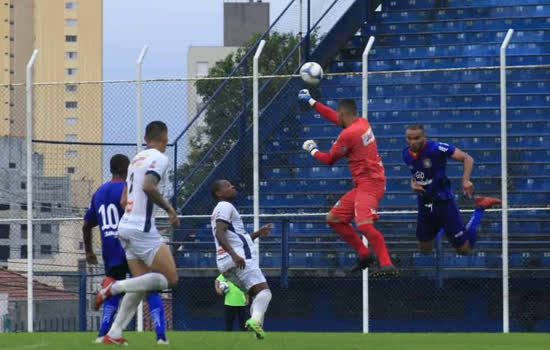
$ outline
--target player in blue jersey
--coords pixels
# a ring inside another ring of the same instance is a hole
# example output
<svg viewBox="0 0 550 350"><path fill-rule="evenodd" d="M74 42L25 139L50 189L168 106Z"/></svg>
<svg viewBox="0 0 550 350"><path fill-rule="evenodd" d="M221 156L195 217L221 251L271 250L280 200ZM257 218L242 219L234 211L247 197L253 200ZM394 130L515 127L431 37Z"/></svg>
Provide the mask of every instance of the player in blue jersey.
<svg viewBox="0 0 550 350"><path fill-rule="evenodd" d="M411 189L418 194L418 214L416 235L419 242L421 252L428 255L433 249L435 240L439 231L443 230L458 254L465 255L470 254L475 244L477 237L477 229L481 221L484 210L501 202L499 199L490 197L475 197L475 210L469 222L464 226L449 180L446 175L447 157L465 164L462 179L462 188L464 195L473 198L474 188L470 178L474 162L473 158L455 146L427 139L423 126L418 124L407 126L406 139L408 146L403 151L403 159L413 175L411 182Z"/></svg>
<svg viewBox="0 0 550 350"><path fill-rule="evenodd" d="M92 240L92 228L99 225L101 236L102 254L105 267L105 274L117 280L124 280L129 273L129 269L124 251L119 240L116 235L119 220L122 216L124 211L121 205L121 198L130 161L125 155L117 154L110 159L110 168L112 179L98 188L92 198L90 206L86 212L82 229L87 263L93 265L99 264L97 258L93 251ZM147 299L151 315L155 325L158 344L168 344L165 333L165 319L163 301L158 293L150 293ZM104 304L101 325L96 343L101 343L104 336L110 329L122 295L117 295L106 300Z"/></svg>

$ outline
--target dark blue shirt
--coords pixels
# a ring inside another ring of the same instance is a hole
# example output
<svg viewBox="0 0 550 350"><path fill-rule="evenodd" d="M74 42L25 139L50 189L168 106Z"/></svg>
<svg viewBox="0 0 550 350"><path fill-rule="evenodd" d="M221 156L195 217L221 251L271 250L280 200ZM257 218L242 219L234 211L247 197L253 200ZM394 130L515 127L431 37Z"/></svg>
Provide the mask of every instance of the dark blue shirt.
<svg viewBox="0 0 550 350"><path fill-rule="evenodd" d="M115 266L126 262L125 253L118 238L115 236L120 219L123 215L124 211L120 204L121 197L125 184L125 180L108 182L100 186L94 194L92 198L91 203L84 217L85 221L95 226L99 226L101 233L102 254L106 272Z"/></svg>
<svg viewBox="0 0 550 350"><path fill-rule="evenodd" d="M451 189L450 182L446 175L447 158L453 155L455 151L455 146L435 141L428 140L424 148L418 154L413 154L407 146L403 151L403 157L404 161L412 173L414 178L418 184L423 186L425 192L423 196L425 200L431 200L440 199L444 200L453 199L454 195Z"/></svg>

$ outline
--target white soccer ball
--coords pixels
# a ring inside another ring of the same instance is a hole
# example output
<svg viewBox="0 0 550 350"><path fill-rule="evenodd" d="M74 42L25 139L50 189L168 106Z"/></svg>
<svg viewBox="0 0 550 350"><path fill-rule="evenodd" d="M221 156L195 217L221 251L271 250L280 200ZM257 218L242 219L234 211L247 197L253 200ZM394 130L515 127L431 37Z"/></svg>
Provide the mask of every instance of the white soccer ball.
<svg viewBox="0 0 550 350"><path fill-rule="evenodd" d="M312 85L316 85L320 82L323 77L323 69L318 63L314 62L307 62L300 68L300 73L302 80L308 84Z"/></svg>
<svg viewBox="0 0 550 350"><path fill-rule="evenodd" d="M219 288L226 294L229 289L229 284L227 282L223 281L222 280L219 284Z"/></svg>

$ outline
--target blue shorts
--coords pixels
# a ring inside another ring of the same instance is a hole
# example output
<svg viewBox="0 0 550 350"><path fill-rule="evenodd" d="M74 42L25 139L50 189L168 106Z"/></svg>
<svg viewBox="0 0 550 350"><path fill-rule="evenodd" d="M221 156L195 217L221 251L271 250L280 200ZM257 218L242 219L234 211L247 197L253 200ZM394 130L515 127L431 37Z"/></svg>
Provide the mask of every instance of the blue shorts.
<svg viewBox="0 0 550 350"><path fill-rule="evenodd" d="M416 234L417 238L420 242L426 242L434 240L442 227L449 242L456 248L462 246L468 239L461 217L460 212L454 199L446 200L440 200L432 202L419 200L418 205L418 213Z"/></svg>

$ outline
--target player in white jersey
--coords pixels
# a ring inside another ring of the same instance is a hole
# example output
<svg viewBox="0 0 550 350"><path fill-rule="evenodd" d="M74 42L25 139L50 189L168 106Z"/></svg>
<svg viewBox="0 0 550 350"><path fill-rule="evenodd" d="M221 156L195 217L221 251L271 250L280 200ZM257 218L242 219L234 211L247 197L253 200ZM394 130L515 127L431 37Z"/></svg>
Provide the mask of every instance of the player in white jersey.
<svg viewBox="0 0 550 350"><path fill-rule="evenodd" d="M153 216L155 205L165 210L168 214L170 225L179 226L179 222L176 211L163 197L159 190L166 175L168 159L164 154L168 141L168 131L166 125L160 121L153 121L146 126L145 140L148 148L137 154L133 159L128 169L126 185L122 195L121 204L125 208L125 212L119 224L117 235L125 251L126 256L133 278L117 281L109 277L104 278L100 291L96 294L95 306L97 310L106 298L125 293L118 313L110 330L102 341L107 344L122 344L126 342L122 335L122 331L132 319L141 300L147 292L163 290L176 285L178 280L175 262L170 250L163 240L155 225L155 220Z"/></svg>
<svg viewBox="0 0 550 350"><path fill-rule="evenodd" d="M271 224L263 226L256 232L249 234L245 231L244 225L238 212L231 202L236 198L237 192L234 186L227 180L217 180L211 186L211 193L218 203L214 209L211 218L212 229L215 240L217 256L217 266L219 270L225 277L239 287L253 299L250 310L251 318L245 324L247 328L253 331L258 339L262 339L266 336L263 327L264 316L272 296L269 287L263 274L259 267L259 258L254 246L253 240L259 237L267 235L272 228Z"/></svg>

